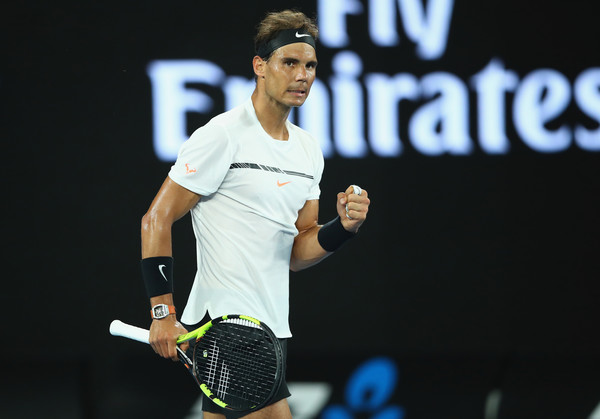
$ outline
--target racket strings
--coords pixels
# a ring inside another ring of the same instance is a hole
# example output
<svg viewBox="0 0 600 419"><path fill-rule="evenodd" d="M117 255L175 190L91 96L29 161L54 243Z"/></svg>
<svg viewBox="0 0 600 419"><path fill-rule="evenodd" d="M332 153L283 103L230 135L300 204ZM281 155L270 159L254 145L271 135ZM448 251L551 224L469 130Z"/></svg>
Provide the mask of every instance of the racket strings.
<svg viewBox="0 0 600 419"><path fill-rule="evenodd" d="M194 351L196 373L200 381L206 384L216 397L233 407L251 406L260 403L270 397L279 378L278 360L280 356L270 335L253 323L247 325L242 322L239 324L222 322L215 325L197 342Z"/></svg>
<svg viewBox="0 0 600 419"><path fill-rule="evenodd" d="M278 367L271 361L275 355L273 352L268 353L269 347L264 345L261 350L255 341L248 346L233 342L230 338L233 336L223 337L224 336L214 338L208 358L208 378L210 386L214 388L217 371L218 370L221 377L219 381L222 382L232 368L236 371L237 382L241 384L253 379L260 386L261 381L268 384L272 381ZM221 351L226 353L227 362L223 359L219 362Z"/></svg>
<svg viewBox="0 0 600 419"><path fill-rule="evenodd" d="M219 360L220 353L216 351L209 358L209 366L207 369L207 384L214 392L219 399L231 401L227 396L238 397L244 400L255 400L260 401L263 394L268 395L274 381L275 369L266 373L261 368L261 363L255 358L252 363L228 362L223 359ZM232 378L231 370L235 371Z"/></svg>

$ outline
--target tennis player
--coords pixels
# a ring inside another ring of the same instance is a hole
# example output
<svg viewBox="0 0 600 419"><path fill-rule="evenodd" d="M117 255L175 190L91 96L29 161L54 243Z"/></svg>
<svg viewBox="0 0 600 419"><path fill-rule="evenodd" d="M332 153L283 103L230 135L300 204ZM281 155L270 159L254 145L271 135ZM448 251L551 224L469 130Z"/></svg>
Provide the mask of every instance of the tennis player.
<svg viewBox="0 0 600 419"><path fill-rule="evenodd" d="M197 324L207 315L212 318L231 313L246 314L264 321L282 341L284 352L291 334L288 322L289 303L289 270L297 271L315 264L331 254L345 242L353 238L366 218L370 202L366 190L350 186L336 197L338 217L322 225L318 223L320 188L324 162L318 142L309 134L287 120L291 108L301 106L308 96L316 75L317 59L315 42L319 33L314 21L296 10L269 13L258 26L255 39L256 53L252 61L257 87L245 103L216 117L194 132L181 148L177 160L142 220L142 272L152 307L151 346L160 356L177 360L175 338L188 331L178 322L173 300L173 265L171 231L172 224L190 211L197 245L197 272L181 321L187 325ZM248 416L254 418L292 418L286 399L290 394L284 381L272 404ZM203 404L206 418L240 417L228 414L206 397Z"/></svg>

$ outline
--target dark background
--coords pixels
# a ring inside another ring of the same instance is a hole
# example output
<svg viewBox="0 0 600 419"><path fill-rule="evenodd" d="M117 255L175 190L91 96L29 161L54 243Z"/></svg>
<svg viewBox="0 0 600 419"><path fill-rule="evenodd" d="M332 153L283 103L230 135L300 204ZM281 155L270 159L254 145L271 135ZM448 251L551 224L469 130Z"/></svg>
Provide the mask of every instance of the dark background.
<svg viewBox="0 0 600 419"><path fill-rule="evenodd" d="M335 194L353 182L366 188L372 201L369 217L358 238L315 268L291 276L291 319L294 335L289 354L289 380L327 382L334 388L329 404L345 404L344 385L357 366L374 356L385 356L396 363L401 378L388 403L402 406L406 418L482 418L491 390L501 390L500 418L587 418L600 401L600 222L600 155L574 146L558 154L542 154L526 147L511 126L506 127L512 149L506 155L487 155L477 147L470 156L423 156L405 142L405 152L398 158L345 159L335 156L327 160L322 186L321 220L333 218ZM44 2L24 1L2 7L3 56L0 67L0 105L5 197L3 230L5 239L1 365L4 384L0 406L2 417L112 418L129 417L185 417L198 395L181 369L155 357L147 346L109 336L107 327L113 318L148 327L148 307L139 272L139 222L171 166L156 159L152 147L152 106L147 64L156 59L203 59L220 64L227 74L250 77L254 26L268 10L297 7L311 16L317 9L314 1L181 2ZM366 14L348 17L353 49L361 54L365 72L412 73L418 77L433 71L447 71L467 80L497 57L521 77L538 68L554 68L573 81L583 70L600 65L597 8L593 2L456 1L446 52L438 61L420 61L403 33L399 48L374 48L366 33ZM189 215L174 226L177 291L176 304L183 308L196 265ZM599 126L579 112L574 104L552 124ZM319 49L319 78L327 79L335 49ZM372 417L366 412L354 412L355 417Z"/></svg>

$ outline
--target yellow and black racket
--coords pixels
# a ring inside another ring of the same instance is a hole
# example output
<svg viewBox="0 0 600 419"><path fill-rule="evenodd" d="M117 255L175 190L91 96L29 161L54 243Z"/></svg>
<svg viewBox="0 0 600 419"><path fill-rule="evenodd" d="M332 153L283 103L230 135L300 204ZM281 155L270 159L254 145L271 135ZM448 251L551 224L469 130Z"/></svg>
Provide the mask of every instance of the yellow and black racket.
<svg viewBox="0 0 600 419"><path fill-rule="evenodd" d="M178 344L194 339L187 354L177 346L180 361L185 365L204 394L220 407L235 411L255 411L268 404L275 394L283 377L283 358L281 345L269 327L259 320L243 315L227 315L212 320L192 332L180 336L177 340ZM115 336L121 336L149 344L149 330L126 324L117 319L110 324L110 333Z"/></svg>

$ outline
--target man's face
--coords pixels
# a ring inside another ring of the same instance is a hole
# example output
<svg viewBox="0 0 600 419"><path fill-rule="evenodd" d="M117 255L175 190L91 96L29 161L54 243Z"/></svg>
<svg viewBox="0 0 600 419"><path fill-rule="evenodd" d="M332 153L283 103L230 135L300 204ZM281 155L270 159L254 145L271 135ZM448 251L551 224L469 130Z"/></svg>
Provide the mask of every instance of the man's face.
<svg viewBox="0 0 600 419"><path fill-rule="evenodd" d="M315 49L311 46L305 43L292 43L275 50L267 62L265 73L265 92L271 98L282 105L290 107L301 106L308 96L311 87L316 75L316 70L317 62Z"/></svg>

